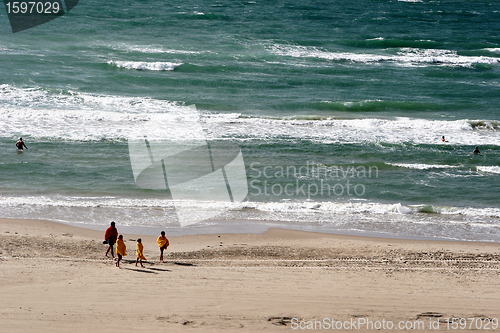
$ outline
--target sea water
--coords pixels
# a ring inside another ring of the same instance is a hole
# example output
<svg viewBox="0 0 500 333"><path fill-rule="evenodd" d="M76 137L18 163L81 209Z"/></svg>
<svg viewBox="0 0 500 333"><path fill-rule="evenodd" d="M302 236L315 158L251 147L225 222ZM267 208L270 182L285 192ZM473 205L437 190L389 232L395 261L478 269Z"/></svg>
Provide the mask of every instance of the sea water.
<svg viewBox="0 0 500 333"><path fill-rule="evenodd" d="M156 234L161 228L171 234L215 232L259 232L269 227L412 238L500 241L500 5L493 1L470 2L449 0L385 1L286 1L94 1L81 1L72 11L54 21L13 34L5 11L0 9L0 213L1 217L46 219L103 229L113 219L119 226ZM157 142L173 135L165 132L174 121L178 128L177 139L186 140L182 124L196 122L203 127L208 141L231 141L240 147L247 177L248 193L244 201L177 200L164 191L138 187L130 161L128 141L143 138L146 130ZM175 211L180 207L196 216L206 214L212 218L181 228ZM21 136L29 149L19 154L14 144ZM471 154L478 145L481 155ZM198 113L189 112L195 104Z"/></svg>

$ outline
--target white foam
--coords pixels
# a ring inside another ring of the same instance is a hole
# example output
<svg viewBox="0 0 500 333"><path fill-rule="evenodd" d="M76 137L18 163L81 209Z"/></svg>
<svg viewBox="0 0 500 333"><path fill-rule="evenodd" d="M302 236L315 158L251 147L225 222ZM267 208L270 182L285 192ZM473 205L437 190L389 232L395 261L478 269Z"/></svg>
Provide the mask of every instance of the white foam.
<svg viewBox="0 0 500 333"><path fill-rule="evenodd" d="M485 50L498 54L500 54L500 48L486 48Z"/></svg>
<svg viewBox="0 0 500 333"><path fill-rule="evenodd" d="M500 208L489 207L483 208L436 206L407 206L400 203L380 203L365 201L335 202L318 202L312 201L292 202L288 200L277 202L233 202L190 200L172 200L168 198L135 198L115 197L51 196L47 195L37 196L23 196L23 200L19 200L19 196L0 196L0 207L50 207L55 208L59 207L74 208L103 208L145 210L151 211L156 210L171 210L175 207L181 207L187 209L241 212L256 211L282 213L293 213L289 216L299 216L295 213L323 215L326 222L333 215L351 215L356 216L360 214L381 215L393 214L402 215L414 214L432 209L434 213L449 215L479 217L500 217Z"/></svg>
<svg viewBox="0 0 500 333"><path fill-rule="evenodd" d="M500 209L492 207L481 208L463 207L431 206L407 206L399 203L393 204L388 204L372 202L293 202L241 203L245 204L244 208L253 208L258 211L270 213L272 217L277 217L277 219L289 221L320 221L324 223L336 224L340 221L351 221L355 220L366 219L370 222L379 222L386 221L390 219L399 223L408 222L413 222L438 223L435 216L426 215L425 212L432 212L438 215L441 215L461 221L465 218L480 223L487 223L486 219L494 218L492 223L498 228L498 224L494 220L500 217Z"/></svg>
<svg viewBox="0 0 500 333"><path fill-rule="evenodd" d="M385 164L406 168L415 169L419 170L434 169L444 169L453 168L457 168L460 166L447 165L443 165L423 164L414 164L408 163L410 164L402 163L387 163Z"/></svg>
<svg viewBox="0 0 500 333"><path fill-rule="evenodd" d="M410 66L416 66L432 64L433 65L443 65L465 67L469 67L474 64L500 64L500 58L480 56L464 56L458 55L456 51L449 50L435 49L401 48L396 55L386 54L355 53L345 52L334 52L321 49L316 47L294 46L290 46L275 44L270 47L272 53L283 56L287 56L301 58L315 58L336 61L347 61L361 63L392 62L399 65Z"/></svg>
<svg viewBox="0 0 500 333"><path fill-rule="evenodd" d="M166 71L171 71L183 64L182 63L162 62L155 62L133 61L108 61L108 64L121 68L140 70Z"/></svg>
<svg viewBox="0 0 500 333"><path fill-rule="evenodd" d="M163 47L159 46L154 46L128 45L122 45L114 48L118 49L122 49L125 50L129 52L136 52L154 54L199 54L203 52L197 51L186 50L172 49L167 49Z"/></svg>
<svg viewBox="0 0 500 333"><path fill-rule="evenodd" d="M172 48L168 48L164 46L160 45L144 45L136 44L118 43L106 44L96 43L95 46L99 48L103 47L108 48L119 51L126 52L135 52L151 54L181 54L183 55L188 54L192 54L213 53L210 51L197 51L184 49Z"/></svg>
<svg viewBox="0 0 500 333"><path fill-rule="evenodd" d="M431 144L442 144L441 136L446 135L448 142L444 144L457 145L500 145L500 137L493 121L472 121L465 119L449 121L445 120L431 120L402 117L394 119L379 119L375 118L355 119L335 119L331 118L317 120L299 119L240 118L236 119L231 115L225 122L219 123L218 130L219 135L231 135L238 137L261 139L293 139L310 140L333 143L360 143L373 142L396 143ZM492 124L491 129L486 129L476 126L477 123ZM224 116L217 116L223 121Z"/></svg>
<svg viewBox="0 0 500 333"><path fill-rule="evenodd" d="M140 226L173 228L178 227L175 208L182 207L187 213L202 217L211 212L216 215L215 221L205 221L199 224L205 226L224 221L242 221L251 228L253 222L288 228L310 228L323 231L336 230L383 233L407 237L418 236L488 241L500 241L498 232L500 212L499 208L442 207L436 206L406 206L399 203L389 204L364 201L338 202L316 202L312 201L294 202L289 201L275 202L244 202L238 203L198 201L176 201L174 210L174 202L168 199L154 198L85 197L41 196L23 196L21 201L18 197L5 195L0 198L0 215L7 218L29 218L44 219L72 223L84 223L90 225L106 226L111 220L117 221L121 226Z"/></svg>
<svg viewBox="0 0 500 333"><path fill-rule="evenodd" d="M489 173L500 174L500 166L477 166L477 171L483 172L485 173Z"/></svg>
<svg viewBox="0 0 500 333"><path fill-rule="evenodd" d="M182 124L200 120L193 118L190 108L176 103L146 98L123 97L104 95L95 95L70 92L63 92L56 94L39 89L21 89L12 87L8 85L0 85L0 103L6 105L0 109L0 132L4 137L16 136L21 133L25 136L41 139L50 139L82 141L89 141L106 139L111 140L122 140L130 138L142 138L146 128L151 135L161 140L167 130L176 133L179 140L188 139L182 129Z"/></svg>
<svg viewBox="0 0 500 333"><path fill-rule="evenodd" d="M22 107L29 107L34 109L83 110L98 110L137 114L145 112L152 113L161 113L170 111L179 108L178 103L148 98L90 94L71 91L49 91L39 88L19 88L6 84L0 85L0 102L3 106Z"/></svg>
<svg viewBox="0 0 500 333"><path fill-rule="evenodd" d="M0 84L0 134L5 137L15 137L21 134L41 139L86 140L123 140L143 137L146 128L159 140L165 137L166 130L173 131L181 141L186 136L182 131L182 123L201 121L207 130L208 139L265 140L307 140L326 143L397 143L465 145L477 146L488 145L500 145L500 126L498 121L484 120L432 120L403 117L392 119L367 118L361 119L340 119L312 116L275 118L242 116L238 113L202 113L200 118L193 119L191 110L182 104L148 98L96 95L67 91L52 92L36 88L22 89ZM449 142L443 144L440 139L444 134Z"/></svg>

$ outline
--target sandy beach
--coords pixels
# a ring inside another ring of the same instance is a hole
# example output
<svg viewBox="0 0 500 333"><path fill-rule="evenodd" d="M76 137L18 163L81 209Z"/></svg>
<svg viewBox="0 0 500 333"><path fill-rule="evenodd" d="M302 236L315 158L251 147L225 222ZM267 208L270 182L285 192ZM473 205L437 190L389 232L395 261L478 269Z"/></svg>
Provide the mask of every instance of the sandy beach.
<svg viewBox="0 0 500 333"><path fill-rule="evenodd" d="M156 237L123 234L128 253L118 270L113 260L103 257L107 246L102 244L104 232L73 227L48 221L0 219L0 332L79 332L186 331L209 332L279 332L314 328L326 330L370 332L402 330L439 331L454 332L452 318L466 318L466 330L492 329L500 316L500 245L491 243L425 241L370 238L273 229L263 234L224 234L169 237L170 243L164 263L160 263ZM135 266L135 244L140 236L143 241L146 259L145 268Z"/></svg>

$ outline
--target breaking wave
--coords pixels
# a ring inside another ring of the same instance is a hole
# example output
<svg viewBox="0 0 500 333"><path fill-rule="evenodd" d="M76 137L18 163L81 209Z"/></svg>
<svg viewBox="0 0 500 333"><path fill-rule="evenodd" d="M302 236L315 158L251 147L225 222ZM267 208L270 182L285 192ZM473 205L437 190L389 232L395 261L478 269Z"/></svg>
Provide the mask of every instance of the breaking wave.
<svg viewBox="0 0 500 333"><path fill-rule="evenodd" d="M154 62L132 61L108 61L108 64L120 68L140 70L164 71L172 71L176 68L183 64L182 63L162 62Z"/></svg>

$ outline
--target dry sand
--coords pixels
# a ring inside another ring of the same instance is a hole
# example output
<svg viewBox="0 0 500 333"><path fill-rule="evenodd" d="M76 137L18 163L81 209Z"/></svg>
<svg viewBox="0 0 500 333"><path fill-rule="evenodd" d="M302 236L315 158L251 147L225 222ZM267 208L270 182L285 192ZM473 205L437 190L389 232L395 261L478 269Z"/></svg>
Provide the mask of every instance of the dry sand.
<svg viewBox="0 0 500 333"><path fill-rule="evenodd" d="M120 269L116 268L113 260L104 257L106 246L102 244L104 231L94 231L46 221L0 219L0 332L178 332L185 331L208 332L271 332L300 331L297 326L310 327L318 320L326 331L332 319L345 322L343 331L374 332L378 325L394 324L394 332L401 321L404 326L425 324L421 332L436 331L430 327L431 323L441 331L457 332L445 322L451 318L474 318L473 330L479 324L493 328L494 318L500 319L500 245L490 243L416 241L357 237L272 229L263 235L245 234L230 234L169 237L170 243L164 263L160 263L156 237L124 234L128 253ZM135 267L135 240L142 237L147 259L145 268ZM373 327L360 326L363 320L372 322ZM467 331L473 319L467 319ZM351 322L359 324L349 328Z"/></svg>

